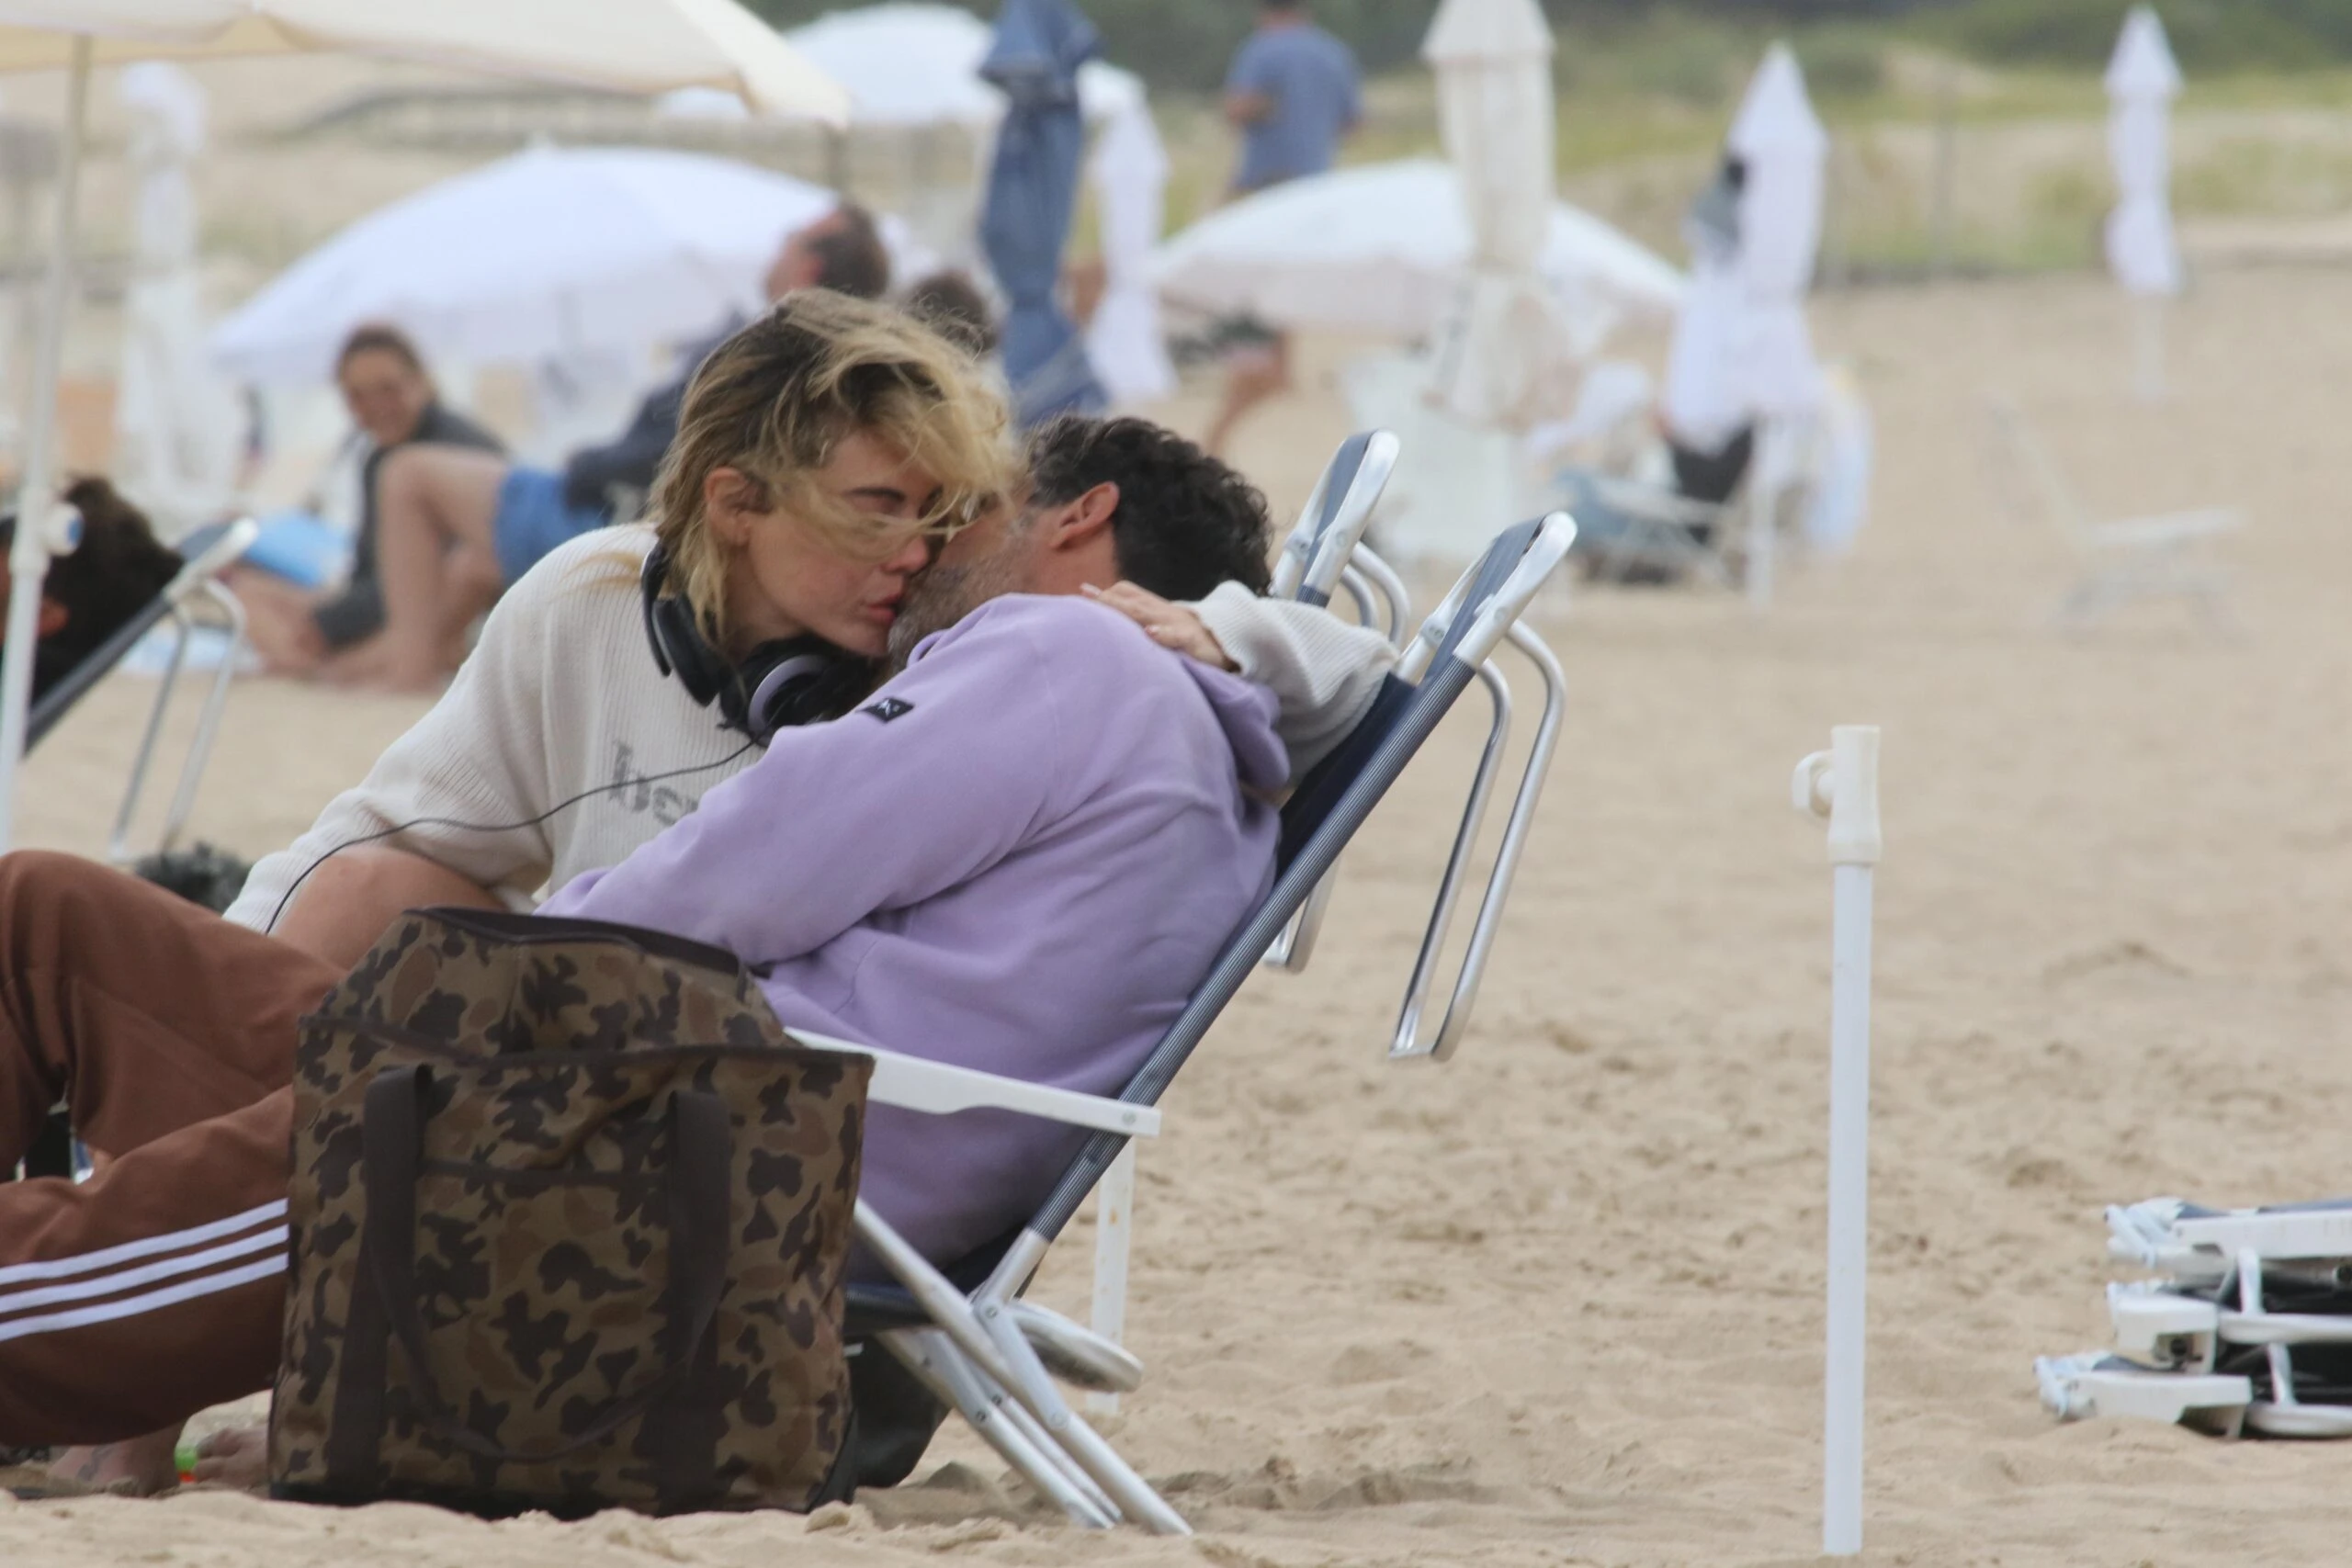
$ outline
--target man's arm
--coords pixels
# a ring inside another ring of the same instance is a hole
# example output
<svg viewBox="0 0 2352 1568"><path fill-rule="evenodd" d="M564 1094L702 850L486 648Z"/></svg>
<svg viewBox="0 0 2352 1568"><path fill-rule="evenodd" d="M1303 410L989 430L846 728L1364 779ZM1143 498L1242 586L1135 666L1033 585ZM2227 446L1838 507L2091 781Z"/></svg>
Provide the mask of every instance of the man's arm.
<svg viewBox="0 0 2352 1568"><path fill-rule="evenodd" d="M579 449L567 461L564 470L564 499L567 505L581 509L598 509L609 506L611 487L621 484L639 492L649 492L662 459L674 440L686 384L683 381L657 390L642 401L629 427L612 443Z"/></svg>
<svg viewBox="0 0 2352 1568"><path fill-rule="evenodd" d="M752 964L780 962L815 951L876 912L913 905L967 880L1012 852L1046 810L1078 738L1065 733L1057 685L1085 651L1046 647L1017 599L987 605L940 638L865 706L838 720L781 731L757 765L706 793L699 808L612 868L576 878L543 911L648 926L717 944Z"/></svg>
<svg viewBox="0 0 2352 1568"><path fill-rule="evenodd" d="M335 798L294 844L258 862L226 918L256 930L270 931L299 878L338 847L365 840L422 855L520 905L545 881L553 856L545 823L494 833L464 830L454 824L505 825L533 818L552 805L543 718L544 687L550 671L549 604L558 593L605 591L556 580L569 575L560 570L530 572L491 613L477 646L441 700L383 753L360 784Z"/></svg>
<svg viewBox="0 0 2352 1568"><path fill-rule="evenodd" d="M1223 106L1226 119L1237 129L1246 129L1268 118L1274 111L1275 84L1257 39L1246 41L1237 55L1225 85Z"/></svg>

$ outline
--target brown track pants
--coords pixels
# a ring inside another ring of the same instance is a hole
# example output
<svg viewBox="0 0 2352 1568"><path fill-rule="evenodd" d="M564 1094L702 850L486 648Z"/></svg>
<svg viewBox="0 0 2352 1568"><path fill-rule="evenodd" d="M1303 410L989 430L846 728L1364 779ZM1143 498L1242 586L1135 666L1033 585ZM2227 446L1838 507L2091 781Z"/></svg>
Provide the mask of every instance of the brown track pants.
<svg viewBox="0 0 2352 1568"><path fill-rule="evenodd" d="M74 857L27 851L0 857L0 1168L12 1168L61 1097L83 1139L112 1160L85 1184L51 1179L0 1184L0 1445L108 1441L162 1428L208 1406L268 1387L277 1366L284 1291L292 1057L298 1022L343 976L334 966L122 874Z"/></svg>

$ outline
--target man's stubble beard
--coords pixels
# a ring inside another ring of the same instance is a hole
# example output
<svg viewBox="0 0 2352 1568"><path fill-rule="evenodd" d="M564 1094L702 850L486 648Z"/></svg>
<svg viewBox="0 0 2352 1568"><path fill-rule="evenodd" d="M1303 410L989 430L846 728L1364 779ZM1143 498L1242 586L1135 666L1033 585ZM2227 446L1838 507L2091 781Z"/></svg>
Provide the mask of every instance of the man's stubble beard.
<svg viewBox="0 0 2352 1568"><path fill-rule="evenodd" d="M983 604L1003 594L1023 591L1023 572L1016 532L990 555L959 566L932 565L911 578L888 637L888 661L892 672L903 670L916 647L926 637L953 626Z"/></svg>

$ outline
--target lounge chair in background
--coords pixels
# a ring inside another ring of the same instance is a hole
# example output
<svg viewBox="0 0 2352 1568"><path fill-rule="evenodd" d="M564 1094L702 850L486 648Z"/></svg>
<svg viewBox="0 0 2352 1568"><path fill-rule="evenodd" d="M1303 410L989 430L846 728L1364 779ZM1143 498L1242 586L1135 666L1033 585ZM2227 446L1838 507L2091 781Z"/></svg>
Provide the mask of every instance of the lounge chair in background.
<svg viewBox="0 0 2352 1568"><path fill-rule="evenodd" d="M2038 508L2046 523L2063 536L2078 561L2078 576L2052 617L2059 626L2086 626L2120 605L2141 600L2177 597L2193 600L2211 621L2228 628L2236 624L2226 604L2228 576L2205 550L2211 541L2244 527L2246 516L2238 507L2214 506L2113 521L2091 520L2051 454L2014 399L1994 392L1984 400L1995 442L1990 478L2012 513L2022 516Z"/></svg>

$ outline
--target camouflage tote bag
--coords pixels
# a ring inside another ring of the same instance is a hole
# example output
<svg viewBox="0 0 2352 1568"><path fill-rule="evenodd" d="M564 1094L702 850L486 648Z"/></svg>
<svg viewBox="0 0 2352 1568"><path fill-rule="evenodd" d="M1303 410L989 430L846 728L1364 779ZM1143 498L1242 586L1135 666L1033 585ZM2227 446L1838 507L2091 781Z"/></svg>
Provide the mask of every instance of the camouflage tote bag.
<svg viewBox="0 0 2352 1568"><path fill-rule="evenodd" d="M810 1506L845 1492L853 1417L841 1325L869 1060L791 1046L758 988L730 954L668 935L594 922L437 908L405 915L305 1022L297 1050L288 1314L268 1443L273 1493L315 1502L411 1498L486 1514Z"/></svg>

